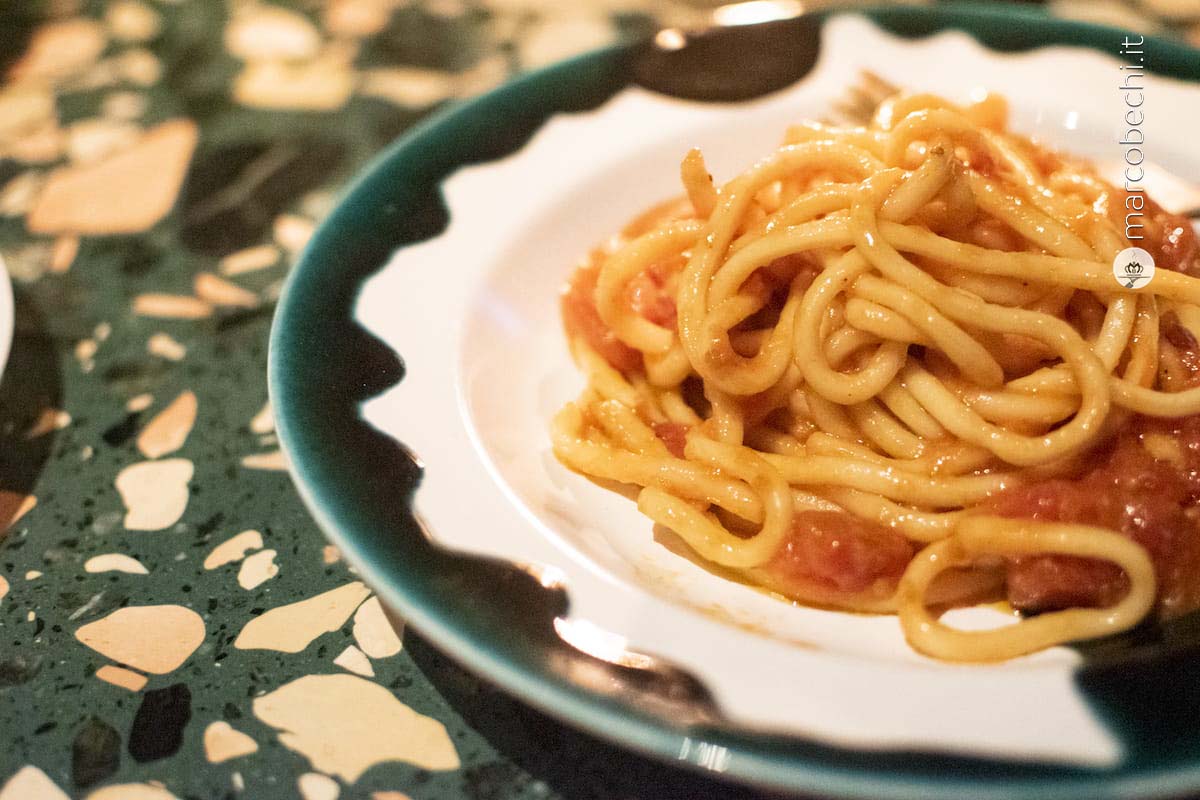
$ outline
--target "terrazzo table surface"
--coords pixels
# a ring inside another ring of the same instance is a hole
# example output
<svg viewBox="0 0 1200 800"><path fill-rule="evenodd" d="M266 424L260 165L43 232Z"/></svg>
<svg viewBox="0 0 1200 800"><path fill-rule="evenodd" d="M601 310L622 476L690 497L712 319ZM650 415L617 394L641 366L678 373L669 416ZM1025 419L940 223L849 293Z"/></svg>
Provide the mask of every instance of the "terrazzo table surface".
<svg viewBox="0 0 1200 800"><path fill-rule="evenodd" d="M308 517L284 469L266 402L266 344L273 306L288 268L342 185L372 155L438 104L492 88L510 74L650 28L655 17L677 22L695 10L672 0L561 3L550 0L347 0L280 4L194 0L20 1L0 5L0 251L12 275L16 300L16 334L0 396L0 587L0 800L224 798L514 799L519 798L742 798L756 795L632 756L549 720L455 667L415 635L390 629L378 605ZM1200 39L1195 1L1159 0L1144 3L1052 2L1053 12Z"/></svg>

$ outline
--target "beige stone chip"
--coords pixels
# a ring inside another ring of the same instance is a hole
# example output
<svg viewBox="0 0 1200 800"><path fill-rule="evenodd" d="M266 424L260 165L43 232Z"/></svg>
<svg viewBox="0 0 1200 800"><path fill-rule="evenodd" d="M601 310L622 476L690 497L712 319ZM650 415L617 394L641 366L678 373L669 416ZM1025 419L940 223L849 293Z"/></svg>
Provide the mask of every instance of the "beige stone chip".
<svg viewBox="0 0 1200 800"><path fill-rule="evenodd" d="M145 686L148 681L147 677L131 670L112 665L105 665L96 671L95 675L99 679L132 692L138 692Z"/></svg>
<svg viewBox="0 0 1200 800"><path fill-rule="evenodd" d="M226 721L214 721L205 729L203 739L206 759L212 763L220 763L256 752L259 747L253 738L246 734L233 728Z"/></svg>
<svg viewBox="0 0 1200 800"><path fill-rule="evenodd" d="M197 126L192 120L176 119L162 123L146 133L137 143L97 162L61 168L52 172L29 213L26 226L34 233L116 234L146 231L169 213L175 202L197 142Z"/></svg>
<svg viewBox="0 0 1200 800"><path fill-rule="evenodd" d="M127 529L149 531L162 530L174 524L182 517L189 499L189 483L195 470L191 460L177 458L132 464L121 470L116 477L115 485L126 508L124 525Z"/></svg>
<svg viewBox="0 0 1200 800"><path fill-rule="evenodd" d="M158 458L176 451L183 446L196 421L198 406L196 395L190 390L185 390L151 420L138 436L136 442L139 451L147 458Z"/></svg>
<svg viewBox="0 0 1200 800"><path fill-rule="evenodd" d="M150 606L130 606L118 609L103 618L80 627L75 634L77 639L93 650L113 660L151 674L167 674L182 665L203 641L205 634L204 622L197 612L179 605L154 605Z"/></svg>
<svg viewBox="0 0 1200 800"><path fill-rule="evenodd" d="M249 551L262 549L263 545L262 534L256 530L245 530L234 536L215 547L206 558L203 565L206 570L214 569L224 565L242 560Z"/></svg>
<svg viewBox="0 0 1200 800"><path fill-rule="evenodd" d="M339 629L368 595L370 591L360 582L352 582L301 601L273 608L252 619L244 626L233 645L239 649L264 649L290 653L300 652L321 635Z"/></svg>
<svg viewBox="0 0 1200 800"><path fill-rule="evenodd" d="M254 713L265 723L280 730L279 740L285 746L307 757L315 769L353 783L372 766L390 761L402 761L426 770L454 770L461 765L456 750L442 723L413 711L386 688L360 677L345 674L305 676L286 684L253 702Z"/></svg>

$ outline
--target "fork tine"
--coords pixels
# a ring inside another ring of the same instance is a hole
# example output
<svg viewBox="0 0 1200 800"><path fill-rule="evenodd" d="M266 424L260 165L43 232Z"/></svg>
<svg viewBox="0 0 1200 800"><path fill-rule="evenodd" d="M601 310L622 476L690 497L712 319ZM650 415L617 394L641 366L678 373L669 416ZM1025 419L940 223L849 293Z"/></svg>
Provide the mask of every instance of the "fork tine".
<svg viewBox="0 0 1200 800"><path fill-rule="evenodd" d="M834 101L830 116L825 120L840 125L867 125L873 117L876 110L882 102L900 91L898 87L872 71L862 69L857 83L848 87L842 97Z"/></svg>
<svg viewBox="0 0 1200 800"><path fill-rule="evenodd" d="M871 70L862 70L860 73L860 85L866 89L881 102L901 91L900 87L888 81L884 78Z"/></svg>

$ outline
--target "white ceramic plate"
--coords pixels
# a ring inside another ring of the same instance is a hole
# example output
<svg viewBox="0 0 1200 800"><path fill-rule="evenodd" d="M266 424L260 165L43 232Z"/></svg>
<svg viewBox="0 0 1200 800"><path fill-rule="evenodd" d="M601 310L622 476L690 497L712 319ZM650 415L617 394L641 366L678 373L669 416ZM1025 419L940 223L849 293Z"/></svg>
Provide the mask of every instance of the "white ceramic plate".
<svg viewBox="0 0 1200 800"><path fill-rule="evenodd" d="M4 260L0 257L0 375L2 375L9 357L14 335L15 313L13 294L10 278Z"/></svg>
<svg viewBox="0 0 1200 800"><path fill-rule="evenodd" d="M711 692L730 732L780 734L839 749L781 757L779 747L723 739L721 768L748 779L844 794L949 791L985 778L997 798L1019 763L1021 785L1035 796L1047 786L1087 786L1091 797L1148 790L1147 771L1163 778L1154 791L1195 785L1196 763L1182 755L1167 766L1142 754L1078 684L1080 655L1062 647L995 666L946 665L915 655L904 641L895 618L863 616L792 606L710 574L652 542L651 525L628 500L562 468L550 453L549 418L583 386L566 350L558 313L559 289L582 255L650 204L678 194L678 161L690 146L701 146L718 180L743 169L776 145L788 123L820 117L864 68L904 86L965 100L979 87L1003 93L1011 100L1013 128L1094 160L1114 160L1124 115L1117 58L1085 47L1058 46L1018 53L998 53L958 29L915 40L893 36L861 16L838 15L824 22L819 63L802 82L758 101L728 105L687 102L626 85L593 111L552 115L516 153L494 161L489 136L504 125L527 125L520 103L569 104L570 80L594 86L601 55L536 75L427 125L381 159L319 232L282 301L272 345L272 392L281 432L302 492L332 537L372 584L436 642L525 697L581 724L661 755L695 761L689 736L674 738L640 721L607 731L599 704L554 708L545 676L517 672L501 646L455 624L455 608L430 606L435 580L401 558L408 545L389 545L385 521L363 498L385 495L388 478L352 450L369 437L321 406L358 396L341 375L367 382L380 355L328 317L350 296L355 320L403 360L404 379L361 405L362 419L412 452L422 469L411 507L432 540L446 548L530 565L546 584L564 585L571 605L560 628L575 645L610 659L629 649L664 659L696 677ZM1200 86L1151 76L1145 129L1150 157L1175 174L1200 180L1191 131L1200 130ZM920 776L889 760L894 775L834 753L936 753L988 759L988 771L971 761L922 762ZM911 30L964 26L978 33L1007 19L1001 14L913 13ZM372 360L361 368L308 364L315 337L340 337L335 354L354 343ZM1108 41L1114 31L1048 22L1046 40ZM993 611L953 611L951 621L966 627L1009 623ZM440 176L446 226L421 192ZM371 260L392 240L405 242L382 267ZM395 498L402 505L414 479L396 475ZM394 225L405 233L371 242L380 225Z"/></svg>
<svg viewBox="0 0 1200 800"><path fill-rule="evenodd" d="M740 723L856 747L915 747L1096 765L1119 760L1122 750L1072 689L1076 652L1062 647L997 666L951 666L913 654L893 617L857 615L792 606L720 578L653 543L650 522L626 499L564 469L551 455L546 427L554 412L583 388L563 342L557 298L567 274L588 250L649 205L678 194L677 162L691 145L701 146L717 179L741 171L774 147L790 122L820 118L864 67L903 85L965 101L974 89L997 90L1011 99L1013 128L1098 161L1117 157L1124 107L1114 88L1120 74L1116 58L1064 48L1014 56L990 52L963 33L947 33L917 43L891 37L860 17L843 17L828 23L822 59L812 74L785 92L735 108L684 102L630 87L595 112L553 119L520 153L501 161L460 170L444 186L451 224L443 236L403 250L363 290L358 311L363 325L405 356L409 379L365 406L366 419L413 449L428 471L414 504L436 541L449 547L559 570L571 600L570 620L583 620L615 637L608 644L664 657L701 677L728 716ZM1144 128L1155 159L1179 174L1200 174L1200 161L1187 161L1188 130L1200 130L1200 91L1185 83L1154 78L1147 91L1161 114L1148 110ZM948 620L967 627L1007 623L998 611L956 611Z"/></svg>

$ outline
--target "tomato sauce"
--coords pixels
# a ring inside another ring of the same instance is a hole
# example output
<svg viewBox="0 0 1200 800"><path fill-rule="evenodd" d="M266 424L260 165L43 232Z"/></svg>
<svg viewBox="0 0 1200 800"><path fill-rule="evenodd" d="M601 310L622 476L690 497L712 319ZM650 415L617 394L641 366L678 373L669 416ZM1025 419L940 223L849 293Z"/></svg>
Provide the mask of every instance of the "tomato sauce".
<svg viewBox="0 0 1200 800"><path fill-rule="evenodd" d="M791 532L784 545L764 568L776 578L778 588L786 594L789 581L803 585L815 582L837 592L852 594L867 590L881 579L897 582L915 552L914 547L906 537L892 530L839 511L800 511L794 515Z"/></svg>
<svg viewBox="0 0 1200 800"><path fill-rule="evenodd" d="M594 258L592 263L579 267L573 274L561 301L561 311L568 338L580 337L614 368L624 373L634 372L642 367L641 353L618 340L616 335L600 317L595 304L595 291L600 269L598 261Z"/></svg>
<svg viewBox="0 0 1200 800"><path fill-rule="evenodd" d="M682 259L677 258L654 264L634 278L627 287L627 300L635 313L655 324L674 330L677 316L675 297L667 291L667 283L671 276L683 267Z"/></svg>
<svg viewBox="0 0 1200 800"><path fill-rule="evenodd" d="M1112 200L1107 205L1107 213L1111 221L1121 230L1125 230L1127 223L1141 226L1135 229L1139 238L1132 240L1132 245L1143 248L1154 256L1156 268L1166 269L1195 276L1200 275L1200 248L1195 229L1187 218L1167 211L1151 198L1139 192L1120 191L1114 188Z"/></svg>
<svg viewBox="0 0 1200 800"><path fill-rule="evenodd" d="M653 423L652 427L655 434L667 447L671 454L679 458L683 458L686 441L686 434L690 428L686 425L672 422Z"/></svg>
<svg viewBox="0 0 1200 800"><path fill-rule="evenodd" d="M1153 254L1156 267L1193 275L1200 275L1200 248L1195 229L1187 218L1168 212L1151 199L1146 199L1146 221L1143 242L1133 242Z"/></svg>
<svg viewBox="0 0 1200 800"><path fill-rule="evenodd" d="M640 371L643 366L640 352L622 342L600 316L595 303L595 291L604 256L598 255L574 272L561 301L561 312L568 337L581 337L613 367L624 374ZM655 324L674 329L676 318L675 299L664 288L670 274L670 265L655 265L634 278L627 288L627 300L636 313Z"/></svg>
<svg viewBox="0 0 1200 800"><path fill-rule="evenodd" d="M1107 528L1135 540L1149 551L1159 580L1159 609L1166 614L1182 613L1200 606L1200 416L1174 420L1140 419L1095 457L1093 465L1075 480L1056 479L1003 491L984 504L992 513L1011 518L1086 524ZM1103 561L1055 555L1011 558L1007 572L1008 601L1018 610L1034 612L1073 606L1107 606L1119 599L1126 589L1126 578L1116 566Z"/></svg>

